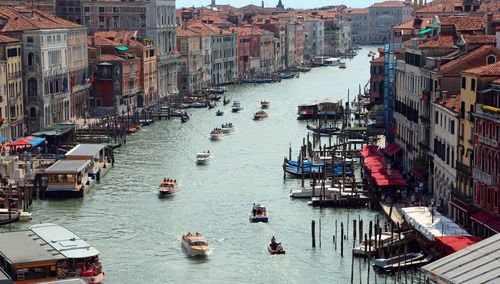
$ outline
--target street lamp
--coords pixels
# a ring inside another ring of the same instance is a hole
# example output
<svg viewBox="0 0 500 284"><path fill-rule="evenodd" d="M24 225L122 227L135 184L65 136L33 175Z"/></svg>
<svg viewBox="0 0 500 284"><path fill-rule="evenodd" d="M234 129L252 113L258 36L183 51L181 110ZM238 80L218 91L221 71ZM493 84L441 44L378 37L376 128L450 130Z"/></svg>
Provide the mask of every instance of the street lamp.
<svg viewBox="0 0 500 284"><path fill-rule="evenodd" d="M433 199L431 199L429 207L430 213L431 213L432 223L434 222L434 217L436 213L437 209L436 205L435 204L435 200Z"/></svg>

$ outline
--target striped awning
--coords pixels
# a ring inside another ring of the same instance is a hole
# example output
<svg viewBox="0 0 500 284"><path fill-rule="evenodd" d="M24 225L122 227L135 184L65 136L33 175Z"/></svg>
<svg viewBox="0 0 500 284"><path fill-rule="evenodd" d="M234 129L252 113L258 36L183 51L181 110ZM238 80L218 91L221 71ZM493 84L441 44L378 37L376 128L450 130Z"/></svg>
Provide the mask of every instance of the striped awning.
<svg viewBox="0 0 500 284"><path fill-rule="evenodd" d="M9 144L6 145L9 146L30 146L35 147L39 145L47 139L39 137L33 136L27 136L29 137L22 138L15 141Z"/></svg>

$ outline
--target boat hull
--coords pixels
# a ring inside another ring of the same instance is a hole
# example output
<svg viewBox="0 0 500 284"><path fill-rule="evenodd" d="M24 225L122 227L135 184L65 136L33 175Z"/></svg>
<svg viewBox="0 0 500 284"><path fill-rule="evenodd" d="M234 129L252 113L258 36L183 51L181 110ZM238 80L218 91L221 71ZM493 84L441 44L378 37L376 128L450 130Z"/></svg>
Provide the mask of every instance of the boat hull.
<svg viewBox="0 0 500 284"><path fill-rule="evenodd" d="M216 140L220 140L221 136L221 134L212 135L211 133L210 138L210 139L216 141Z"/></svg>
<svg viewBox="0 0 500 284"><path fill-rule="evenodd" d="M261 222L267 223L268 221L268 217L266 216L255 216L251 215L249 218L252 223L256 223Z"/></svg>
<svg viewBox="0 0 500 284"><path fill-rule="evenodd" d="M182 241L182 247L186 254L190 255L188 256L199 257L203 257L207 256L209 248L199 248L201 249L194 248L190 246L184 241Z"/></svg>
<svg viewBox="0 0 500 284"><path fill-rule="evenodd" d="M273 250L271 247L271 243L268 244L268 249L271 254L285 254L286 252L286 250L284 248L280 251L276 250L278 249Z"/></svg>
<svg viewBox="0 0 500 284"><path fill-rule="evenodd" d="M83 280L88 283L91 284L101 283L105 278L105 275L102 271L101 273L95 276L87 277L82 277Z"/></svg>

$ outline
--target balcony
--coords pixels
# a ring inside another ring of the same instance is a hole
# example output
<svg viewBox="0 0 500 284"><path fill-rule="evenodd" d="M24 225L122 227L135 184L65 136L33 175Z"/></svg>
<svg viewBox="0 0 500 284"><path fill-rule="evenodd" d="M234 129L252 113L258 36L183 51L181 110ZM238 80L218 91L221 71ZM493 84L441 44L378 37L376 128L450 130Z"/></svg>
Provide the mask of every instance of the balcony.
<svg viewBox="0 0 500 284"><path fill-rule="evenodd" d="M459 171L466 174L470 176L472 175L471 167L464 164L460 162L456 161L456 167L457 171Z"/></svg>
<svg viewBox="0 0 500 284"><path fill-rule="evenodd" d="M10 96L9 103L12 105L17 104L18 98L17 96L12 96L11 98Z"/></svg>
<svg viewBox="0 0 500 284"><path fill-rule="evenodd" d="M426 141L420 141L422 142L418 142L418 145L422 151L430 151L430 147L429 147L428 143L424 142Z"/></svg>
<svg viewBox="0 0 500 284"><path fill-rule="evenodd" d="M473 200L473 196L471 195L469 195L464 192L459 191L458 189L454 188L452 191L452 195L453 199L457 199L467 204L471 204Z"/></svg>
<svg viewBox="0 0 500 284"><path fill-rule="evenodd" d="M9 80L18 78L22 77L22 72L18 71L20 72L11 72L7 74L7 79Z"/></svg>
<svg viewBox="0 0 500 284"><path fill-rule="evenodd" d="M429 126L430 122L430 119L428 115L426 114L422 114L424 115L420 115L419 118L421 123L425 124L425 126Z"/></svg>
<svg viewBox="0 0 500 284"><path fill-rule="evenodd" d="M483 104L477 104L476 107L476 114L482 117L498 122L500 122L500 109L495 107L482 105Z"/></svg>
<svg viewBox="0 0 500 284"><path fill-rule="evenodd" d="M489 186L497 186L497 176L494 176L486 173L480 170L481 169L474 168L473 171L473 178L478 181Z"/></svg>
<svg viewBox="0 0 500 284"><path fill-rule="evenodd" d="M484 144L489 146L490 144L491 146L491 139L486 137L484 137Z"/></svg>
<svg viewBox="0 0 500 284"><path fill-rule="evenodd" d="M478 142L480 143L484 143L484 136L478 135Z"/></svg>

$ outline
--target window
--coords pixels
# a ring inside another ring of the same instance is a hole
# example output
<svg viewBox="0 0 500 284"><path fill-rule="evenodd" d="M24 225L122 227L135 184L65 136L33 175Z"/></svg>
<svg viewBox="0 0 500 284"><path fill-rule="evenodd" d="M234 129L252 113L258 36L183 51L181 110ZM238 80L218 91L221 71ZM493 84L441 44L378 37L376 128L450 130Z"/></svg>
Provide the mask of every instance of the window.
<svg viewBox="0 0 500 284"><path fill-rule="evenodd" d="M435 124L438 124L439 122L439 116L437 111L435 111Z"/></svg>
<svg viewBox="0 0 500 284"><path fill-rule="evenodd" d="M84 12L86 13L90 12L90 7L84 7Z"/></svg>
<svg viewBox="0 0 500 284"><path fill-rule="evenodd" d="M490 122L489 126L488 135L491 140L492 137L492 125Z"/></svg>
<svg viewBox="0 0 500 284"><path fill-rule="evenodd" d="M28 36L30 37L27 37L27 42L29 43L33 43L34 40L32 36Z"/></svg>
<svg viewBox="0 0 500 284"><path fill-rule="evenodd" d="M113 7L113 12L115 13L119 13L119 7Z"/></svg>
<svg viewBox="0 0 500 284"><path fill-rule="evenodd" d="M464 77L462 77L462 87L460 88L465 89L466 87L466 78Z"/></svg>
<svg viewBox="0 0 500 284"><path fill-rule="evenodd" d="M496 57L493 55L491 55L487 57L487 61L486 64L492 64L496 62Z"/></svg>
<svg viewBox="0 0 500 284"><path fill-rule="evenodd" d="M471 79L471 91L475 91L475 87L476 81L475 79Z"/></svg>
<svg viewBox="0 0 500 284"><path fill-rule="evenodd" d="M497 142L499 139L499 130L500 130L498 125L497 124L495 134Z"/></svg>
<svg viewBox="0 0 500 284"><path fill-rule="evenodd" d="M454 120L450 120L450 133L453 134L454 134L455 130L454 132L455 128L455 122Z"/></svg>
<svg viewBox="0 0 500 284"><path fill-rule="evenodd" d="M99 13L104 13L104 7L99 7L98 9Z"/></svg>

